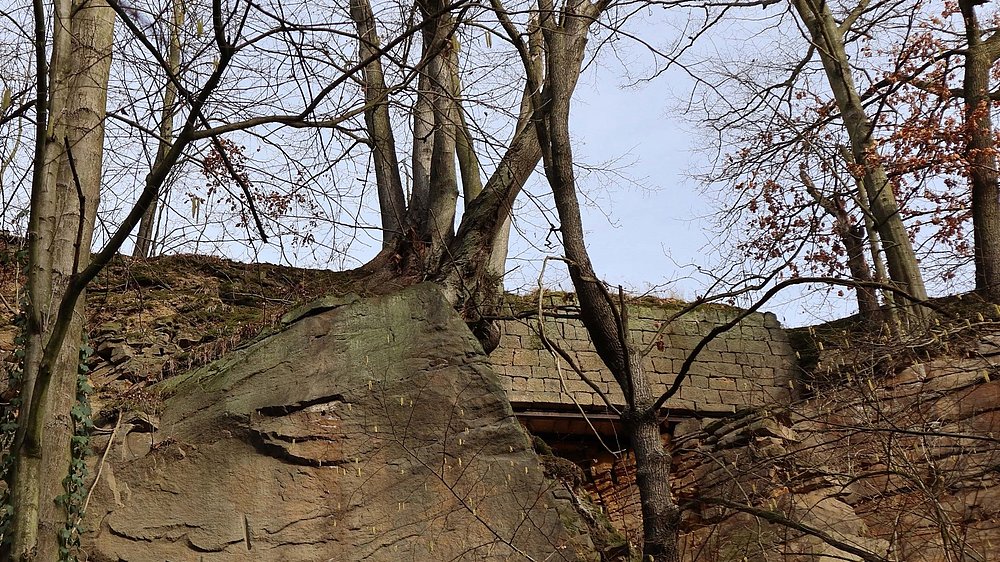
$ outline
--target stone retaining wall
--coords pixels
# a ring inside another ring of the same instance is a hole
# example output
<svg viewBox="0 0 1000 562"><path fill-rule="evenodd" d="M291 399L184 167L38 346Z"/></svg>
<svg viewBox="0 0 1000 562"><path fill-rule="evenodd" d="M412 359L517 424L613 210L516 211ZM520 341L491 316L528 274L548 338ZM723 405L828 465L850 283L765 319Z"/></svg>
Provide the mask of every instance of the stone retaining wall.
<svg viewBox="0 0 1000 562"><path fill-rule="evenodd" d="M773 314L753 313L732 329L718 336L701 351L679 393L667 403L667 407L680 413L695 413L701 415L723 415L744 407L788 402L793 389L795 357L784 331ZM574 407L574 401L588 410L604 406L601 397L562 361L558 362L543 346L539 336L537 318L504 321L500 345L491 356L491 361L515 407L542 408L548 406ZM630 328L643 346L653 346L645 361L655 392L661 393L670 385L685 359L702 338L714 327L734 319L741 310L718 304L706 305L672 322L657 336L660 326L684 305L676 303L629 306ZM583 372L617 404L624 402L622 394L597 354L582 323L578 319L550 318L544 322L545 334L570 354ZM546 297L546 310L570 316L574 308L562 295Z"/></svg>

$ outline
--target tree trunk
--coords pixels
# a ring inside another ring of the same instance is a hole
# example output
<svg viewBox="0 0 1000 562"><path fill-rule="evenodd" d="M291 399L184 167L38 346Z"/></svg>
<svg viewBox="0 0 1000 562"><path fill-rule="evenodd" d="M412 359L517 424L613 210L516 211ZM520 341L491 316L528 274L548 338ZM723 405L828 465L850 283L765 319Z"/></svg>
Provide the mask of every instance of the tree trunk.
<svg viewBox="0 0 1000 562"><path fill-rule="evenodd" d="M435 22L423 30L431 46L430 57L425 70L429 77L431 95L430 99L434 125L434 133L430 165L426 218L420 224L419 237L426 245L427 258L432 263L438 263L454 236L458 197L458 170L456 165L458 110L454 97L454 77L457 72L457 40L454 36L457 25L452 14L444 12L446 6L439 0L421 0L420 5L425 17L433 17Z"/></svg>
<svg viewBox="0 0 1000 562"><path fill-rule="evenodd" d="M972 0L960 0L959 4L963 16L968 46L965 56L965 70L963 90L965 105L965 120L971 194L973 223L976 291L992 302L1000 303L1000 193L998 189L997 150L993 128L990 93L990 69L1000 53L997 34L984 43Z"/></svg>
<svg viewBox="0 0 1000 562"><path fill-rule="evenodd" d="M551 4L544 1L540 4L542 33L546 43L546 73L553 87L542 96L544 107L535 107L535 112L543 115L539 137L549 140L542 148L546 174L556 203L568 267L581 306L581 318L601 358L622 389L627 404L624 420L636 457L637 479L643 516L643 559L655 562L679 562L678 529L680 514L670 495L671 460L662 443L654 398L642 366L642 356L632 345L623 303L616 304L595 273L587 251L575 184L572 149L568 125L570 102L580 60L571 57L584 49L568 47L574 42L585 41L586 35L575 38L557 27ZM579 17L594 17L587 9L601 9L584 1L566 5L559 21L565 27Z"/></svg>
<svg viewBox="0 0 1000 562"><path fill-rule="evenodd" d="M38 123L49 132L43 157L35 161L41 168L32 186L32 212L29 223L28 304L28 336L17 434L13 448L15 462L9 485L15 509L12 519L10 553L11 560L57 560L59 555L58 532L66 526L67 513L53 500L63 493L63 482L69 467L72 423L69 412L75 401L84 312L82 299L76 301L75 313L59 319L67 324L62 337L53 336L62 296L81 266L88 263L101 182L105 109L115 14L103 1L94 0L83 7L61 0L55 4L53 46L48 97L51 110L49 125ZM54 353L46 353L50 337L54 338ZM52 382L36 386L50 372Z"/></svg>
<svg viewBox="0 0 1000 562"><path fill-rule="evenodd" d="M891 280L918 300L926 300L927 294L913 247L900 215L896 199L884 168L879 161L876 146L872 135L873 127L865 111L854 82L844 44L843 33L834 18L828 3L823 0L790 0L808 31L812 41L816 46L850 141L854 161L862 167L862 180L865 186L871 211L882 241ZM919 319L925 316L920 306L907 306L912 315Z"/></svg>
<svg viewBox="0 0 1000 562"><path fill-rule="evenodd" d="M848 266L852 279L867 283L873 282L871 270L865 257L864 230L862 226L858 225L844 224L841 235L844 240ZM869 285L855 287L860 316L866 322L873 325L878 323L882 320L877 296L874 288Z"/></svg>
<svg viewBox="0 0 1000 562"><path fill-rule="evenodd" d="M405 219L405 200L388 106L389 99L380 58L376 58L363 69L364 88L366 107L364 115L373 155L383 236L383 248L389 247L395 237L402 233ZM350 0L350 15L355 22L360 40L359 59L365 60L377 52L380 42L369 0Z"/></svg>
<svg viewBox="0 0 1000 562"><path fill-rule="evenodd" d="M170 74L166 78L159 132L158 148L154 166L162 163L169 151L172 142L177 88L175 81L180 69L180 30L183 26L185 14L182 0L172 0L173 21L170 30L170 41L167 62ZM160 196L166 198L166 190L150 203L142 217L137 235L136 245L133 251L133 257L148 258L152 253L155 241L158 204Z"/></svg>
<svg viewBox="0 0 1000 562"><path fill-rule="evenodd" d="M800 175L807 192L827 214L834 219L833 231L844 244L847 256L847 264L852 280L871 283L872 279L871 271L865 258L864 229L859 225L855 225L842 198L838 196L831 198L821 193L803 166L800 170ZM857 286L855 290L858 302L859 314L869 324L877 324L881 319L879 304L874 288L870 286Z"/></svg>
<svg viewBox="0 0 1000 562"><path fill-rule="evenodd" d="M672 466L671 456L663 444L658 416L653 406L657 397L653 396L642 365L642 358L637 348L630 351L630 376L632 383L632 403L625 415L625 426L635 454L636 464L636 485L640 493L643 522L643 560L652 560L656 562L679 562L678 532L680 521L680 510L671 497L670 478Z"/></svg>
<svg viewBox="0 0 1000 562"><path fill-rule="evenodd" d="M421 70L417 86L417 94L412 111L413 123L412 127L413 143L411 158L411 185L408 212L408 219L411 224L421 224L426 219L429 202L431 165L434 142L434 117L431 99L433 95L430 77L425 67ZM422 60L426 60L430 55L430 39L424 34L422 44Z"/></svg>

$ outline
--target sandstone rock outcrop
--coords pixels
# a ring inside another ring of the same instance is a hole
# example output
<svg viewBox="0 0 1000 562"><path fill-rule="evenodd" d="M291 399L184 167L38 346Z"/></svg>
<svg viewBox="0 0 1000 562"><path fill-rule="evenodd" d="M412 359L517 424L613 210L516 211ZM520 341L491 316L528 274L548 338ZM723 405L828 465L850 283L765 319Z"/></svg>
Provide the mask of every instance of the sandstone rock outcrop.
<svg viewBox="0 0 1000 562"><path fill-rule="evenodd" d="M556 497L500 386L471 334L434 286L424 284L384 297L349 299L298 313L285 328L228 354L225 358L160 385L164 396L158 429L150 435L123 434L142 424L119 424L85 521L84 547L92 561L350 560L593 560L595 556L584 526L567 499Z"/></svg>
<svg viewBox="0 0 1000 562"><path fill-rule="evenodd" d="M676 494L690 509L686 515L688 558L706 561L787 561L882 560L906 562L993 561L1000 538L1000 390L1000 335L983 332L963 347L954 347L948 354L917 361L887 377L871 370L843 370L844 379L837 387L823 390L807 401L786 407L755 409L711 423L680 438L677 447Z"/></svg>

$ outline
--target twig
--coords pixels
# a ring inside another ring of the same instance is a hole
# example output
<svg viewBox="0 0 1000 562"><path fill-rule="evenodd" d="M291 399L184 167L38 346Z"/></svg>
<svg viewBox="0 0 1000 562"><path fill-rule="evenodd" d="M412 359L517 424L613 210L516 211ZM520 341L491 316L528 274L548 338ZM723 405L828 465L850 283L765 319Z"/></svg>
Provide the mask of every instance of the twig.
<svg viewBox="0 0 1000 562"><path fill-rule="evenodd" d="M0 294L0 301L13 317L19 315L19 311L14 309L5 298L1 292Z"/></svg>
<svg viewBox="0 0 1000 562"><path fill-rule="evenodd" d="M81 514L86 513L89 502L102 474L103 468L121 423L123 413L119 412L116 423L112 431L107 445L98 464L95 478L89 489L81 510ZM79 525L82 515L77 521L77 525Z"/></svg>
<svg viewBox="0 0 1000 562"><path fill-rule="evenodd" d="M543 279L547 261L554 258L549 256L544 258L538 277L538 325L537 332L543 344L555 360L557 372L559 376L561 391L568 395L602 446L613 456L618 457L621 451L615 452L606 444L573 394L568 391L561 367L560 355L557 355L544 332L544 317L542 313L542 304L544 293ZM567 361L581 378L599 394L608 406L620 416L621 412L614 406L606 395L591 381L581 371L569 358L566 353Z"/></svg>

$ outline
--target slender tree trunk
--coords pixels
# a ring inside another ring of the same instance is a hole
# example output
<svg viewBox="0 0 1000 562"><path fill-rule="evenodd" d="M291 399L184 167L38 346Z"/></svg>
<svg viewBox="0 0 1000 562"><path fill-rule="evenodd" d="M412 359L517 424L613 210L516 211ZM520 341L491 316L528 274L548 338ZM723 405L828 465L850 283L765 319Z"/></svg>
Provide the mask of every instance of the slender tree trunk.
<svg viewBox="0 0 1000 562"><path fill-rule="evenodd" d="M847 263L852 278L858 281L869 283L873 282L871 270L865 257L866 252L864 230L860 225L853 225L845 222L841 228L847 256ZM877 324L882 320L877 296L874 287L870 286L857 286L856 291L860 316L865 321L871 324Z"/></svg>
<svg viewBox="0 0 1000 562"><path fill-rule="evenodd" d="M459 163L459 167L462 184L463 195L466 208L482 191L483 187L478 156L475 150L473 136L466 118L462 98L462 86L456 63L451 65L452 93L457 112L458 126L456 141L456 155Z"/></svg>
<svg viewBox="0 0 1000 562"><path fill-rule="evenodd" d="M430 264L437 264L444 254L454 235L458 196L458 172L456 161L459 115L458 108L454 98L454 77L457 73L457 59L458 43L455 37L456 23L452 14L444 12L445 6L441 0L421 0L420 5L425 17L433 17L435 21L423 30L431 47L430 53L431 57L426 66L431 92L430 103L434 125L434 133L430 164L426 217L420 224L419 238L426 244L426 258Z"/></svg>
<svg viewBox="0 0 1000 562"><path fill-rule="evenodd" d="M408 213L410 224L422 224L426 219L429 204L431 164L434 142L434 117L432 103L431 81L425 66L418 79L417 95L412 112L413 126L412 124L413 144L411 159L411 186ZM426 60L431 50L430 39L424 34L422 45L422 58Z"/></svg>
<svg viewBox="0 0 1000 562"><path fill-rule="evenodd" d="M380 58L376 58L363 69L366 109L364 115L372 148L383 234L383 248L389 247L395 238L403 232L406 211L405 202L388 105L389 99ZM360 39L359 59L365 60L377 52L380 42L369 0L350 0L350 14L356 25Z"/></svg>
<svg viewBox="0 0 1000 562"><path fill-rule="evenodd" d="M854 176L857 192L854 198L863 215L864 232L867 236L867 252L870 257L874 272L874 280L879 283L886 284L890 282L886 266L882 257L881 244L881 239L875 224L874 218L870 210L869 201L863 179L860 175ZM887 328L886 332L897 336L900 324L899 316L895 304L895 296L889 288L884 288L880 291L885 308L880 313ZM850 164L854 162L852 153L845 147L841 146L840 150L845 161Z"/></svg>
<svg viewBox="0 0 1000 562"><path fill-rule="evenodd" d="M864 231L862 227L854 224L841 197L830 198L821 193L803 167L800 171L800 175L807 192L834 221L833 231L844 244L847 256L847 263L852 279L864 282L872 282L871 271L865 258ZM855 288L860 316L869 323L876 324L881 320L880 308L874 288L870 286L859 286Z"/></svg>
<svg viewBox="0 0 1000 562"><path fill-rule="evenodd" d="M495 171L490 177L483 190L466 208L454 239L448 249L449 264L438 272L436 279L442 284L449 299L455 303L469 299L476 299L481 290L494 291L496 287L480 287L482 281L489 278L491 255L504 226L509 224L509 218L514 201L541 158L541 149L534 127L528 127L516 132Z"/></svg>
<svg viewBox="0 0 1000 562"><path fill-rule="evenodd" d="M167 75L165 86L159 130L158 148L154 167L163 161L170 149L172 143L177 89L174 79ZM149 205L141 219L137 235L136 245L133 250L133 257L148 258L152 253L155 241L158 206L159 198L167 195L165 190ZM170 28L170 40L167 59L170 74L176 78L180 68L180 30L183 26L185 14L182 0L172 0L172 24Z"/></svg>
<svg viewBox="0 0 1000 562"><path fill-rule="evenodd" d="M600 356L622 389L627 403L624 420L636 457L637 479L643 516L643 559L655 562L679 562L678 537L680 514L670 495L671 458L662 443L654 397L642 366L642 356L632 344L623 301L617 306L595 273L586 247L576 188L569 128L570 101L581 61L571 56L584 50L570 47L574 41L586 41L586 35L574 38L556 26L556 18L550 2L543 0L539 7L542 14L540 24L547 48L546 73L552 87L542 96L544 107L535 107L535 113L544 115L539 136L549 143L542 148L546 174L555 199L569 271L580 303L582 320ZM592 17L588 10L600 11L601 7L584 2L569 2L559 16L559 24L570 26L574 19Z"/></svg>
<svg viewBox="0 0 1000 562"><path fill-rule="evenodd" d="M625 426L636 457L636 485L640 494L643 519L643 560L651 559L657 562L680 562L678 532L681 514L671 495L670 482L672 459L661 438L659 419L653 407L658 396L653 396L644 370L639 350L632 348L630 352L630 370L632 385L632 403L625 415Z"/></svg>
<svg viewBox="0 0 1000 562"><path fill-rule="evenodd" d="M808 30L812 41L816 46L850 140L853 159L863 169L862 173L871 211L883 244L890 278L902 288L918 299L925 300L927 295L914 250L900 215L896 199L884 168L879 161L875 143L872 137L873 127L865 111L854 82L844 45L843 34L825 0L790 0L793 6ZM907 306L911 314L919 319L925 316L920 306Z"/></svg>
<svg viewBox="0 0 1000 562"><path fill-rule="evenodd" d="M94 0L82 5L74 5L68 0L56 1L49 98L51 111L44 156L35 163L42 168L32 186L32 213L29 224L28 305L28 335L19 425L14 445L15 463L10 485L15 509L12 524L11 560L57 560L59 547L58 532L66 525L66 512L54 499L64 493L62 482L69 468L72 423L69 413L75 400L83 317L83 299L78 300L74 314L62 320L69 323L57 353L47 358L43 352L53 332L62 295L78 270L89 261L91 240L100 190L106 99L115 14L102 0ZM51 383L35 390L35 382L51 371ZM40 433L32 425L37 420L42 425Z"/></svg>
<svg viewBox="0 0 1000 562"><path fill-rule="evenodd" d="M990 92L990 75L993 64L1000 53L1000 46L996 34L985 42L975 13L975 2L971 0L960 0L959 4L963 16L968 46L965 57L965 71L963 93L965 104L965 121L973 220L974 248L976 291L992 302L1000 302L1000 193L998 189L997 150L992 118Z"/></svg>

